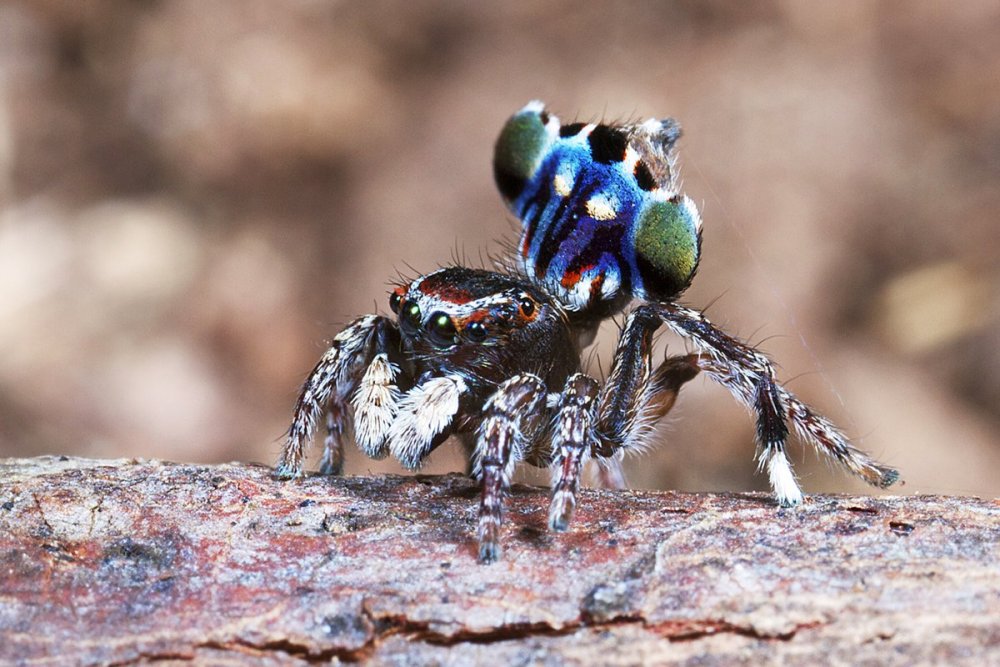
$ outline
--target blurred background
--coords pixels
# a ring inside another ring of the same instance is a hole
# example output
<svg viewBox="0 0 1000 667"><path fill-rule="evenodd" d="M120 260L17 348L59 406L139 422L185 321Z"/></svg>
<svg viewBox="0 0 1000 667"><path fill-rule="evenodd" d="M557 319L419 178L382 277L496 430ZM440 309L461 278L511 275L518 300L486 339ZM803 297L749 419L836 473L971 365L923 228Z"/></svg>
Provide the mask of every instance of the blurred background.
<svg viewBox="0 0 1000 667"><path fill-rule="evenodd" d="M515 231L491 180L492 143L505 118L532 98L542 99L566 121L674 115L686 129L680 153L686 191L703 207L705 259L684 301L772 354L790 388L834 419L863 447L902 470L906 492L1000 495L1000 5L993 1L800 3L795 1L582 3L361 2L0 0L0 457L60 453L93 457L149 457L198 462L275 460L299 385L340 326L366 311L388 312L387 292L396 272L429 271L459 253L477 259ZM700 378L688 385L649 454L627 464L633 486L690 490L765 489L767 480L753 472L753 421L720 386ZM790 452L807 491L867 491L793 443ZM371 462L351 448L348 472L399 471L390 461ZM455 446L434 453L427 471L462 470ZM597 344L607 369L616 330L610 322ZM664 334L659 345L680 352L684 342Z"/></svg>

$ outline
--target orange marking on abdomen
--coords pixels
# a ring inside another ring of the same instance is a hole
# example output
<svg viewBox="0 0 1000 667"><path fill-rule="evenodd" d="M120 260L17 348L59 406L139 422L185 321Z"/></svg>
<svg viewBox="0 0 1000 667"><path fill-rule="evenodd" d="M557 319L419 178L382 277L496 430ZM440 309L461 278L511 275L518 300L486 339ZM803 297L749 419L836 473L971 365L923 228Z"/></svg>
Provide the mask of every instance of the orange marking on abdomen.
<svg viewBox="0 0 1000 667"><path fill-rule="evenodd" d="M579 283L584 273L596 267L593 265L589 265L576 270L569 270L563 273L560 283L565 289L571 289Z"/></svg>

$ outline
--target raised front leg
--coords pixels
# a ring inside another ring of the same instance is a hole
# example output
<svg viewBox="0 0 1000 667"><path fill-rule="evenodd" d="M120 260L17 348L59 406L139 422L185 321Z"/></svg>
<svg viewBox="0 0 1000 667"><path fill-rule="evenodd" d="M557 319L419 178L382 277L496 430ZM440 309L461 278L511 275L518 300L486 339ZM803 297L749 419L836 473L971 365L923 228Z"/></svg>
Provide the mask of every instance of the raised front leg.
<svg viewBox="0 0 1000 667"><path fill-rule="evenodd" d="M772 488L780 504L789 506L801 503L802 493L792 471L785 452L785 443L788 433L786 416L805 441L872 485L884 488L898 480L898 471L876 461L850 444L846 437L827 420L813 411L776 382L772 364L762 353L716 328L699 312L670 303L644 305L637 309L649 316L657 314L672 331L693 341L705 354L699 362L701 369L723 386L757 415L757 438L761 447L760 467L767 467Z"/></svg>
<svg viewBox="0 0 1000 667"><path fill-rule="evenodd" d="M536 432L538 419L545 406L546 393L544 383L536 376L524 373L505 381L487 401L483 408L483 417L479 427L474 471L481 475L482 493L479 515L479 562L488 563L498 560L501 554L500 537L504 501L515 466L523 457Z"/></svg>
<svg viewBox="0 0 1000 667"><path fill-rule="evenodd" d="M303 469L305 444L312 439L317 421L325 409L329 409L326 445L323 460L325 472L335 472L342 463L343 434L349 431L347 405L362 376L376 355L381 356L396 354L399 344L399 335L395 323L382 316L368 315L355 320L335 337L327 351L308 376L296 404L292 423L274 474L281 479L301 476Z"/></svg>

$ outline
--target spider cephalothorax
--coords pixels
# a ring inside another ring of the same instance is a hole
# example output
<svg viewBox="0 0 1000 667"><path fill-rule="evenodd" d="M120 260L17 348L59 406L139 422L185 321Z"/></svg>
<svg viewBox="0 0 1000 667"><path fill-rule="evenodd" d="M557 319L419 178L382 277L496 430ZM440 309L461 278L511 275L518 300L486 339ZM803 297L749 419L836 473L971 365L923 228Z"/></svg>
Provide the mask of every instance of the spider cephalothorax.
<svg viewBox="0 0 1000 667"><path fill-rule="evenodd" d="M498 188L523 228L512 270L501 272L452 267L424 275L392 291L389 302L396 319L378 315L363 315L340 332L305 382L276 472L282 478L302 474L304 448L325 411L327 431L321 472L338 475L342 469L343 441L353 421L355 442L371 458L392 455L408 468L417 469L429 453L452 434L461 437L470 458L470 472L481 480L479 559L487 563L499 557L503 499L518 461L552 468L553 492L548 521L552 530L566 530L572 516L581 468L588 459L596 461L607 484L618 484L621 454L641 447L657 421L670 410L681 385L701 372L724 385L756 415L761 468L765 467L780 504L798 505L803 499L784 450L790 424L807 443L876 487L894 483L899 474L853 447L835 427L780 385L766 356L713 326L702 314L674 302L694 277L701 251L701 221L694 203L679 191L674 150L681 131L673 120L650 120L637 125L564 124L534 101L507 122L495 146L494 169ZM626 316L608 378L603 384L581 372L581 353L602 320L622 311L634 298L644 302ZM662 325L692 342L699 352L652 363L652 335Z"/></svg>
<svg viewBox="0 0 1000 667"><path fill-rule="evenodd" d="M566 311L549 295L523 279L488 271L454 267L431 273L395 290L390 297L390 308L397 314L407 359L417 376L428 372L459 373L466 377L472 394L482 398L513 372L533 372L548 382L562 381L578 366L579 354L570 332Z"/></svg>

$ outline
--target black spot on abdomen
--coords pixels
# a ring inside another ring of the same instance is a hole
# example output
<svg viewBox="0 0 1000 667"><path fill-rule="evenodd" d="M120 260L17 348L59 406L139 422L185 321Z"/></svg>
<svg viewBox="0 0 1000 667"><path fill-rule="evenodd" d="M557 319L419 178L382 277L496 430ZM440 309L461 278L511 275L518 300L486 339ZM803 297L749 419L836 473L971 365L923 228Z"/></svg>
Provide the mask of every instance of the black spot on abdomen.
<svg viewBox="0 0 1000 667"><path fill-rule="evenodd" d="M652 191L657 185L649 169L643 161L639 160L636 164L634 171L634 175L640 188L645 191Z"/></svg>
<svg viewBox="0 0 1000 667"><path fill-rule="evenodd" d="M624 131L604 125L598 125L590 134L588 139L593 159L598 163L607 164L624 160L628 139Z"/></svg>
<svg viewBox="0 0 1000 667"><path fill-rule="evenodd" d="M585 123L581 123L577 122L560 126L559 135L562 138L566 138L576 136L585 127Z"/></svg>

